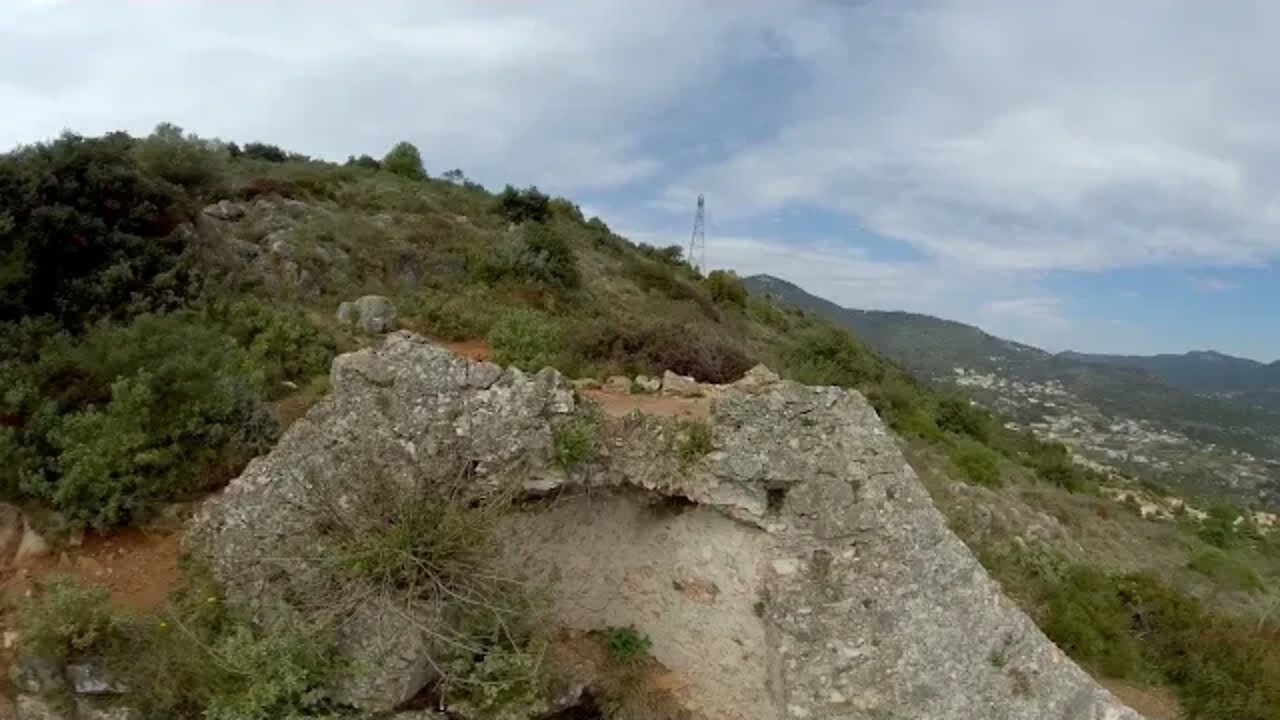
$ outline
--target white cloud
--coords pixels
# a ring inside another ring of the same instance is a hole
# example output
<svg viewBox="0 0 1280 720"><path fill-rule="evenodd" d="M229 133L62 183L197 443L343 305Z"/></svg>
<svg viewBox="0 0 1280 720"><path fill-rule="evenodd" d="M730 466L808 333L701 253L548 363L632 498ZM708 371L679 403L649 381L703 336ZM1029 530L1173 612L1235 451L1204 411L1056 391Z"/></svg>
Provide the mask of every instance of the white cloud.
<svg viewBox="0 0 1280 720"><path fill-rule="evenodd" d="M1280 6L1260 1L1209 5L1197 2L1069 3L1047 8L1040 3L953 1L895 11L832 12L827 30L844 38L843 44L823 44L820 57L796 53L811 63L812 87L792 104L803 110L773 137L744 149L669 190L675 197L703 187L723 211L748 217L793 203L835 209L878 233L907 242L930 256L989 267L1093 270L1127 266L1259 263L1280 253L1280 102L1266 89L1279 52L1272 41L1280 20Z"/></svg>

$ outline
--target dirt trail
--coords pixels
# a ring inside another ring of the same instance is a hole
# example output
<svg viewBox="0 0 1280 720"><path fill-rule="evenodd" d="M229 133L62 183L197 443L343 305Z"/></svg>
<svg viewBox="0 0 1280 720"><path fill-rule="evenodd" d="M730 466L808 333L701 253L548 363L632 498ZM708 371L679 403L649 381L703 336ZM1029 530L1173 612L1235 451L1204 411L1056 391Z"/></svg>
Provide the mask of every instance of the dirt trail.
<svg viewBox="0 0 1280 720"><path fill-rule="evenodd" d="M710 400L706 398L692 398L639 394L626 394L598 389L580 391L582 396L596 403L607 416L614 418L622 417L637 410L643 414L701 420L710 418Z"/></svg>

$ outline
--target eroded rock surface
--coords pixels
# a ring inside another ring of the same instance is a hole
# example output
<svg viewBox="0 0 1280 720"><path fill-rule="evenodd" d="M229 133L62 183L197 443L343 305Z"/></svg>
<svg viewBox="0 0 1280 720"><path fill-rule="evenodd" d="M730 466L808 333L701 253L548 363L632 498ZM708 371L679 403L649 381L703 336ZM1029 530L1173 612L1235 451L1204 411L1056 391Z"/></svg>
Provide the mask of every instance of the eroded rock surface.
<svg viewBox="0 0 1280 720"><path fill-rule="evenodd" d="M702 387L711 404L710 445L694 442L690 421L638 415L599 422L599 457L565 472L551 462L554 430L573 417L589 417L566 382L550 369L534 375L467 361L408 333L395 333L380 348L342 356L333 365L333 394L292 427L272 454L258 460L197 518L191 547L208 560L231 600L263 613L286 613L316 559L306 552L317 543L312 495L321 482L336 482L356 494L374 472L413 486L456 475L460 459L479 487L519 482L530 495L504 522L506 560L549 591L556 624L584 631L633 624L653 639L652 653L679 681L672 691L695 717L751 720L785 718L956 720L1131 720L1137 718L1064 656L1000 591L961 541L951 533L873 409L854 391L799 386L758 367L736 386ZM368 709L393 708L432 679L432 610L407 601L353 607L343 623L342 649L360 670L338 695Z"/></svg>

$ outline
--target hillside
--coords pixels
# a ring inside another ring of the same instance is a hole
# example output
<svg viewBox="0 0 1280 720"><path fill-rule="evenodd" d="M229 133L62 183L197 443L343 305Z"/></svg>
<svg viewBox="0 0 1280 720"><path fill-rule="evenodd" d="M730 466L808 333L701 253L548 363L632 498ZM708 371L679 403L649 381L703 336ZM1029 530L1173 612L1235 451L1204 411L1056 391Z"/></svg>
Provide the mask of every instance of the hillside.
<svg viewBox="0 0 1280 720"><path fill-rule="evenodd" d="M1172 503L1086 467L1022 416L1003 417L971 404L965 392L984 393L981 383L939 388L914 378L936 376L889 346L873 350L880 333L870 326L858 338L818 315L777 304L724 270L702 274L683 261L679 248L632 244L570 202L527 187L491 192L454 171L432 178L415 148L402 143L380 160L364 156L340 165L302 157L270 145L215 142L163 125L151 136L64 137L0 156L0 443L0 498L17 506L15 535L38 534L72 554L126 528L146 527L219 493L253 458L266 456L299 417L330 393L331 363L342 354L383 345L387 332L403 328L443 343L458 343L547 383L546 365L587 387L605 382L615 396L649 398L667 371L704 383L733 383L758 363L802 384L857 389L885 424L952 527L1006 591L1066 652L1100 677L1175 695L1194 716L1218 720L1265 717L1280 701L1280 673L1267 640L1280 570L1279 538L1231 507L1200 516L1144 517L1142 502ZM155 698L193 717L264 717L316 714L314 691L331 658L297 627L262 628L196 569L164 620L117 618L90 594L57 586L22 603L6 566L0 623L22 636L20 659L52 651L63 662L84 658L86 638L113 638L99 654L184 658L216 647L224 674L183 665L184 679ZM472 553L468 532L485 506L436 497L454 524L416 521L382 545L325 560L403 586L404 556L416 562L439 541ZM986 352L988 373L1018 362L1047 374L1040 386L1068 385L1037 351L947 326L973 357ZM694 423L667 433L668 449L692 462L714 450L715 435ZM553 436L555 463L571 467L595 446L576 423ZM515 671L480 652L456 660L478 687L493 687L485 674ZM368 414L410 413L415 403L373 392L359 408ZM374 430L353 420L329 430L337 447ZM492 457L469 457L451 469L464 478L479 472ZM644 639L622 634L618 642L643 656ZM949 376L954 366L945 354L926 361ZM154 632L177 623L195 629L192 636ZM753 481L751 453L744 451L738 470ZM766 507L782 489L760 486ZM679 496L659 508L679 516ZM801 412L787 421L812 428ZM1221 668L1206 683L1201 667ZM492 392L485 402L518 396Z"/></svg>
<svg viewBox="0 0 1280 720"><path fill-rule="evenodd" d="M1280 505L1280 416L1227 398L1202 396L1187 385L1188 372L1179 372L1180 384L1166 380L1157 368L1170 366L1162 361L1106 360L1067 353L1057 355L990 335L975 327L919 314L845 309L775 277L757 276L744 280L751 290L778 298L781 302L813 311L855 332L875 349L929 380L963 388L1020 424L1068 443L1086 456L1111 467L1209 499L1224 497L1246 504Z"/></svg>

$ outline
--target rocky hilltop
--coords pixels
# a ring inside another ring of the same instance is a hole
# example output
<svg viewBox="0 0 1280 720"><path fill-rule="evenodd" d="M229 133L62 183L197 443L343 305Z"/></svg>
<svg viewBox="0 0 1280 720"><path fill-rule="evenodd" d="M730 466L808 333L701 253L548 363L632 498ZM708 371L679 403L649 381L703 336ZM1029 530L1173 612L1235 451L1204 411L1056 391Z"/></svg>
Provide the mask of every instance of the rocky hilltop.
<svg viewBox="0 0 1280 720"><path fill-rule="evenodd" d="M411 333L392 334L381 347L342 355L332 365L332 394L291 427L271 453L258 459L196 518L188 543L207 562L230 600L267 622L310 611L333 529L385 481L411 495L441 483L459 484L477 504L499 492L512 499L500 521L501 561L547 601L550 624L569 632L629 626L651 638L651 656L663 669L674 718L1138 719L1057 649L1006 596L945 522L873 409L856 391L798 385L758 367L732 386L667 382L704 411L705 422L634 413L609 419L551 368L534 374L464 359ZM343 585L352 598L335 615L339 649L349 670L332 690L335 697L372 712L398 708L441 675L458 613L395 585L360 592ZM546 712L566 711L594 694L593 678L571 662L554 669L562 691ZM560 439L585 427L594 450L566 459ZM688 442L700 427L709 430L705 443Z"/></svg>

